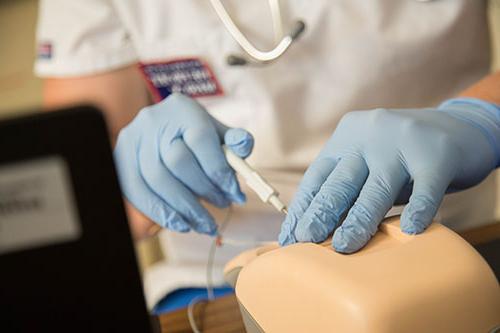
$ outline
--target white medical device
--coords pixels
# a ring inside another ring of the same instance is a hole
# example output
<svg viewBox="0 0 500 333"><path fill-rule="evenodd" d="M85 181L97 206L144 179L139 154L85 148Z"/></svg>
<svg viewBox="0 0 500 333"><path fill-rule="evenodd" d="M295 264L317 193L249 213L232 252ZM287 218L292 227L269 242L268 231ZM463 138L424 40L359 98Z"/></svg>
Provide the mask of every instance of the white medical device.
<svg viewBox="0 0 500 333"><path fill-rule="evenodd" d="M244 179L247 184L259 197L263 202L271 204L274 207L280 212L287 213L287 207L279 198L279 192L275 189L257 172L244 160L231 151L228 147L224 145L223 148L226 158L230 166Z"/></svg>

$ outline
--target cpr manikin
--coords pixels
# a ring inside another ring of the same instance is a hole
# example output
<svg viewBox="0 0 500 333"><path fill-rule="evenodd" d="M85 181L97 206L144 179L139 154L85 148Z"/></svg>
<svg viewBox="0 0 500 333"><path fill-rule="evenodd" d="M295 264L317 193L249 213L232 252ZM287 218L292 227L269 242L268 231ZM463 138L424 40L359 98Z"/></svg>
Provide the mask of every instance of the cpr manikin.
<svg viewBox="0 0 500 333"><path fill-rule="evenodd" d="M246 328L248 333L311 332L394 333L450 332L457 333L485 332L498 332L495 328L500 329L500 288L495 276L483 258L465 241L456 234L442 225L435 223L423 234L412 236L401 233L398 216L386 220L374 238L359 252L349 255L339 254L332 249L329 241L322 244L301 243L283 247L270 245L245 252L229 262L225 269L226 280L234 285Z"/></svg>

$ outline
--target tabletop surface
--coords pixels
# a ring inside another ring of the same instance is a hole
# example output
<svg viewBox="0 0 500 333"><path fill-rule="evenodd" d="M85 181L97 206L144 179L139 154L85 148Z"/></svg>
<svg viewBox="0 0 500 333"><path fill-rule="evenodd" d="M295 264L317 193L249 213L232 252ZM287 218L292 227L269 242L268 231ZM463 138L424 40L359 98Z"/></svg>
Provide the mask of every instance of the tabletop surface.
<svg viewBox="0 0 500 333"><path fill-rule="evenodd" d="M194 311L194 316L197 322L198 328L202 333L236 333L245 332L241 315L235 295L224 296L208 303L200 303L195 306ZM181 333L192 332L189 322L186 308L158 316L162 333Z"/></svg>

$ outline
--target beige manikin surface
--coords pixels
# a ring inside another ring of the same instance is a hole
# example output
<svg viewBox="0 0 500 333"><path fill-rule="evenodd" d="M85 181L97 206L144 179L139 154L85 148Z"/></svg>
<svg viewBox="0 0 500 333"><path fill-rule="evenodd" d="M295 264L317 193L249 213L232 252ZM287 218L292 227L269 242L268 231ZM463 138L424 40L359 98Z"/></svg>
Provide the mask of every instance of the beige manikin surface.
<svg viewBox="0 0 500 333"><path fill-rule="evenodd" d="M500 325L500 288L495 276L483 258L467 243L455 233L443 226L434 223L424 234L413 236L400 233L398 217L388 220L364 249L352 255L337 254L328 243L319 245L308 243L297 244L281 248L273 246L247 251L226 265L225 273L229 280L234 280L237 274L236 295L247 323L254 322L248 329L253 332L339 332L362 333L483 332L490 332L496 325Z"/></svg>

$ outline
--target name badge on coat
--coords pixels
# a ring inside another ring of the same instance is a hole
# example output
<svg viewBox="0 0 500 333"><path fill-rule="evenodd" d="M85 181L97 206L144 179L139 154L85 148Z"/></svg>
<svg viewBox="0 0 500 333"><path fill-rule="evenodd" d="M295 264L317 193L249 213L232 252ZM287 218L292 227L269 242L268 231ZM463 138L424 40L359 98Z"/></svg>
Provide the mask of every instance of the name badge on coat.
<svg viewBox="0 0 500 333"><path fill-rule="evenodd" d="M187 58L183 59L177 59L163 62L147 63L141 63L140 68L153 95L155 102L159 102L174 92L183 94L194 98L198 97L215 96L223 95L223 89L208 64L199 58Z"/></svg>

